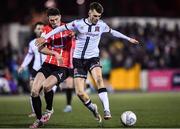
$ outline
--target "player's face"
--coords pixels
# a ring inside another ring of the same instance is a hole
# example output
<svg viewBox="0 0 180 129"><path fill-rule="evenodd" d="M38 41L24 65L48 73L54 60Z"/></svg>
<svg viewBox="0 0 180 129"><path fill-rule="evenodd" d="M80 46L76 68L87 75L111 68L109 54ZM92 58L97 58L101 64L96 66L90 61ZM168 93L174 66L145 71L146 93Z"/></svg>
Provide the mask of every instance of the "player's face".
<svg viewBox="0 0 180 129"><path fill-rule="evenodd" d="M96 24L101 17L101 13L99 13L95 10L90 10L89 13L89 18L91 22L91 23Z"/></svg>
<svg viewBox="0 0 180 129"><path fill-rule="evenodd" d="M53 28L55 28L60 25L61 15L56 15L54 16L50 16L48 17L49 21L49 22Z"/></svg>
<svg viewBox="0 0 180 129"><path fill-rule="evenodd" d="M35 29L34 30L35 33L37 37L40 37L41 33L42 35L44 25L36 25Z"/></svg>

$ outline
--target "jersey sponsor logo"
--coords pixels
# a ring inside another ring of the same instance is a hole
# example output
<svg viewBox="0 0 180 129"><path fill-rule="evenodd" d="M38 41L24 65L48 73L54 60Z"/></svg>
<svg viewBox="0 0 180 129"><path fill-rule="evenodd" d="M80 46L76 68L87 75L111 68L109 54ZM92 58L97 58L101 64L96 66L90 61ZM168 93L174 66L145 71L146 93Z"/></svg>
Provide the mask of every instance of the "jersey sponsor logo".
<svg viewBox="0 0 180 129"><path fill-rule="evenodd" d="M95 36L99 36L99 34L98 33L94 34L96 33L86 32L88 33L84 33L85 35L95 37Z"/></svg>
<svg viewBox="0 0 180 129"><path fill-rule="evenodd" d="M53 45L54 48L64 48L66 46L62 45Z"/></svg>

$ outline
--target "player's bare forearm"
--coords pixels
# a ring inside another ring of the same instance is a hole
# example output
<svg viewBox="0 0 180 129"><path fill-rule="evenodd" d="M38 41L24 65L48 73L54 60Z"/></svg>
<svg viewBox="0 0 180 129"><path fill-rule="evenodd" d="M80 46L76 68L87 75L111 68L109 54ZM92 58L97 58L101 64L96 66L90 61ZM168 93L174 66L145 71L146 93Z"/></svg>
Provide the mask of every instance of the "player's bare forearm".
<svg viewBox="0 0 180 129"><path fill-rule="evenodd" d="M39 52L40 52L47 55L55 55L54 51L52 51L46 47L44 47L40 49L39 47Z"/></svg>
<svg viewBox="0 0 180 129"><path fill-rule="evenodd" d="M46 47L45 47L41 49L40 52L47 55L51 55L55 56L57 60L60 64L63 63L61 54L57 53L59 52L53 51L52 51Z"/></svg>
<svg viewBox="0 0 180 129"><path fill-rule="evenodd" d="M130 42L134 44L139 44L139 41L135 40L137 39L130 38L129 41Z"/></svg>
<svg viewBox="0 0 180 129"><path fill-rule="evenodd" d="M38 38L37 37L35 44L38 48L39 48L46 43L46 39L42 37Z"/></svg>
<svg viewBox="0 0 180 129"><path fill-rule="evenodd" d="M134 44L140 44L138 43L140 42L135 39L129 37L115 30L111 29L111 34L116 37L120 38L125 39Z"/></svg>

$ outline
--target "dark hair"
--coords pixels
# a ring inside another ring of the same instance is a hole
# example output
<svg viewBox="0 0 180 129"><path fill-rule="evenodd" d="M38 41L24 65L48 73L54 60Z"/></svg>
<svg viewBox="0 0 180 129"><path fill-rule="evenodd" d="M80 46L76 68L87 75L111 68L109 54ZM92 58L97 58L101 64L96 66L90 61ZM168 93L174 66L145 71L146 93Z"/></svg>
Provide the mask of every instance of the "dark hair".
<svg viewBox="0 0 180 129"><path fill-rule="evenodd" d="M47 14L48 18L50 16L60 15L60 13L59 9L55 8L50 8L47 10Z"/></svg>
<svg viewBox="0 0 180 129"><path fill-rule="evenodd" d="M90 10L94 10L94 9L99 13L103 13L104 10L101 4L97 2L94 2L90 4Z"/></svg>
<svg viewBox="0 0 180 129"><path fill-rule="evenodd" d="M34 29L37 25L46 25L42 22L40 20L38 23L37 21L34 25Z"/></svg>

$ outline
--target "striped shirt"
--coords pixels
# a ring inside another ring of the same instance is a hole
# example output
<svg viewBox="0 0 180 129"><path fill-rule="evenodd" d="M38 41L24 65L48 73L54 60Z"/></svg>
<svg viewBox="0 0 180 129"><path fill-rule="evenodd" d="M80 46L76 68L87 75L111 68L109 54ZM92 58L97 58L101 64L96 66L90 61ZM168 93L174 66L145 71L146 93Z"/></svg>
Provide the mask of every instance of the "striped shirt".
<svg viewBox="0 0 180 129"><path fill-rule="evenodd" d="M106 32L108 32L112 34L112 35L116 37L121 38L128 40L130 40L130 38L123 34L117 31L110 28L106 23L101 20L98 21L97 24L95 24L89 23L87 18L85 19L75 20L62 26L58 27L49 33L43 36L46 39L51 36L57 33L62 32L67 30L71 30L76 32L77 36L76 41L76 45L75 50L73 56L74 58L83 59L88 59L94 57L99 57L99 47L98 49L100 39L102 34Z"/></svg>
<svg viewBox="0 0 180 129"><path fill-rule="evenodd" d="M71 31L66 30L68 31L60 32L52 36L47 39L47 48L48 48L53 51L55 51L61 54L62 56L63 64L59 64L59 63L54 55L47 55L47 57L45 61L47 63L48 63L62 67L70 67L71 69L72 65L72 55L74 50L75 44L75 39L72 37L68 35L72 33L72 31ZM43 30L44 30L42 35L46 34L53 30L53 29L50 25L46 25L48 26L45 26Z"/></svg>

